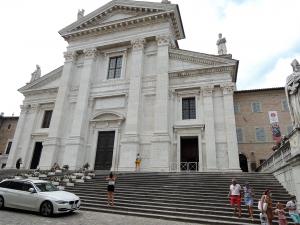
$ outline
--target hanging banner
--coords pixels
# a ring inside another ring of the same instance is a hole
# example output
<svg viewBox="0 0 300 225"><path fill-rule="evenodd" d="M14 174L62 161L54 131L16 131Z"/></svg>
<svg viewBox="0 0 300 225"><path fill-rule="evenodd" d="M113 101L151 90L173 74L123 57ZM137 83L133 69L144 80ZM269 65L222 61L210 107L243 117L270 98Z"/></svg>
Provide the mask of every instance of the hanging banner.
<svg viewBox="0 0 300 225"><path fill-rule="evenodd" d="M270 111L268 112L269 116L269 119L271 127L271 128L273 139L274 141L275 139L276 143L280 143L281 141L281 134L279 125L279 121L277 111Z"/></svg>

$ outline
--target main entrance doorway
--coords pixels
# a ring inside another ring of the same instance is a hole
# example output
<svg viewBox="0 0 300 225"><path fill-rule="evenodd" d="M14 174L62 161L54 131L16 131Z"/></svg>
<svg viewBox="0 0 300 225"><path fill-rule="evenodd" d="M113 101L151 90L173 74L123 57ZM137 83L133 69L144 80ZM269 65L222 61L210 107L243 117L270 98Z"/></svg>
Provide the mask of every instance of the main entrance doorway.
<svg viewBox="0 0 300 225"><path fill-rule="evenodd" d="M115 135L115 131L104 131L98 133L98 140L96 153L95 164L94 170L111 170L113 152Z"/></svg>
<svg viewBox="0 0 300 225"><path fill-rule="evenodd" d="M190 136L192 137L181 137L180 142L181 157L180 166L181 170L187 170L198 171L199 157L198 143L198 139L197 135L196 137Z"/></svg>
<svg viewBox="0 0 300 225"><path fill-rule="evenodd" d="M42 142L37 142L36 141L34 150L31 163L30 168L31 169L36 169L39 164L41 154L42 150L43 147Z"/></svg>

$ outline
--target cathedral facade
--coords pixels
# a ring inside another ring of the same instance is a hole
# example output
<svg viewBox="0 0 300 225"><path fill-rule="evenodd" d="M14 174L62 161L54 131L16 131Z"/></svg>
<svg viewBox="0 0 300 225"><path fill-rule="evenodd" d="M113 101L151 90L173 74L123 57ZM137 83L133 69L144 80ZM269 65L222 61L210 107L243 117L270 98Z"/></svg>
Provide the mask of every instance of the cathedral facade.
<svg viewBox="0 0 300 225"><path fill-rule="evenodd" d="M179 171L184 170L213 171L224 170L231 171L240 170L239 163L233 97L239 62L223 51L220 55L212 55L180 49L177 41L185 38L183 26L178 6L167 1L159 3L124 0L114 0L85 16L80 12L76 21L58 32L68 43L64 65L41 77L38 70L33 73L31 81L19 90L25 97L6 168L15 168L17 160L24 169L49 169L55 163L62 165L69 165L70 169L77 169L87 162L96 170L134 171L137 153L142 158L141 171Z"/></svg>

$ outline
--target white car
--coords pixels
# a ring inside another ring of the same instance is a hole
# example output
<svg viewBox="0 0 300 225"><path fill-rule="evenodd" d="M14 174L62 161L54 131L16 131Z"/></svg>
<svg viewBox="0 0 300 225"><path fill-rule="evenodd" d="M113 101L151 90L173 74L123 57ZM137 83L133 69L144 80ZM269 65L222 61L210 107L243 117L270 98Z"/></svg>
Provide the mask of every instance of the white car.
<svg viewBox="0 0 300 225"><path fill-rule="evenodd" d="M0 209L6 207L22 209L27 210L40 212L41 215L46 216L51 216L52 214L68 212L78 210L80 207L81 202L79 197L72 193L64 191L61 191L48 181L39 180L21 179L7 179L0 182Z"/></svg>

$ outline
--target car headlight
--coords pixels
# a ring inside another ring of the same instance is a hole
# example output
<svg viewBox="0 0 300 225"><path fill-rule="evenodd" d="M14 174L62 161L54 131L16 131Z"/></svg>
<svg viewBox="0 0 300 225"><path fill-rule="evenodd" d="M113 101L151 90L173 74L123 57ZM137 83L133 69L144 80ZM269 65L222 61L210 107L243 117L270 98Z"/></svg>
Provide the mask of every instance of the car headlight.
<svg viewBox="0 0 300 225"><path fill-rule="evenodd" d="M69 201L58 200L60 201L55 201L56 203L61 204L67 204L68 202Z"/></svg>

